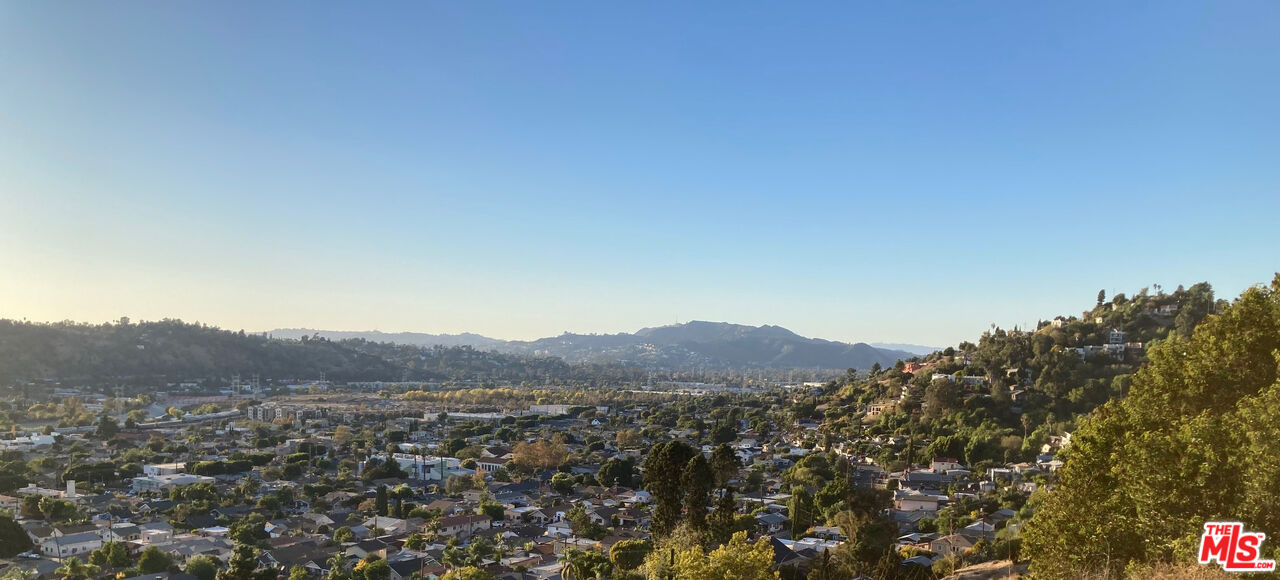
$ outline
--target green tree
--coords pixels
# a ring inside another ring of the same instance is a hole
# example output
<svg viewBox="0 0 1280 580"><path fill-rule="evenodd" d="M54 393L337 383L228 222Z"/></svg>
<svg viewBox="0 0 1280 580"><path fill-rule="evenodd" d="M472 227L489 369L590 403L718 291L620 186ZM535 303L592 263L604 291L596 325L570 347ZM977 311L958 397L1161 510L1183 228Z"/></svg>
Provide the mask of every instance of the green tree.
<svg viewBox="0 0 1280 580"><path fill-rule="evenodd" d="M29 536L13 518L7 515L0 514L0 557L8 558L32 549L32 543Z"/></svg>
<svg viewBox="0 0 1280 580"><path fill-rule="evenodd" d="M737 437L737 433L733 426L727 423L719 423L711 430L711 438L713 443L718 444L726 444L734 441Z"/></svg>
<svg viewBox="0 0 1280 580"><path fill-rule="evenodd" d="M656 503L652 513L651 532L660 537L670 533L680 522L683 508L684 492L682 488L682 475L689 461L697 452L686 443L679 441L669 441L654 446L646 457L644 464L644 480L645 488L650 491Z"/></svg>
<svg viewBox="0 0 1280 580"><path fill-rule="evenodd" d="M1276 537L1280 532L1280 512L1274 509L1275 490L1280 488L1280 471L1274 459L1280 455L1280 389L1275 352L1280 352L1280 279L1278 275L1269 288L1251 288L1220 315L1211 315L1195 328L1189 339L1175 334L1150 349L1150 364L1135 374L1127 397L1107 403L1092 413L1073 434L1067 461L1052 492L1039 492L1030 502L1040 506L1024 530L1023 547L1037 576L1060 577L1091 570L1118 575L1130 564L1193 560L1203 524L1208 521L1241 520L1247 529Z"/></svg>
<svg viewBox="0 0 1280 580"><path fill-rule="evenodd" d="M612 575L613 565L609 558L602 553L590 550L580 550L572 548L566 551L561 574L566 580L607 580Z"/></svg>
<svg viewBox="0 0 1280 580"><path fill-rule="evenodd" d="M573 477L566 473L556 473L551 479L551 485L554 490L562 495L568 495L572 493L574 488L574 482Z"/></svg>
<svg viewBox="0 0 1280 580"><path fill-rule="evenodd" d="M652 545L648 540L638 539L632 539L618 541L610 548L609 559L619 570L628 571L633 570L641 566L648 555L652 550Z"/></svg>
<svg viewBox="0 0 1280 580"><path fill-rule="evenodd" d="M388 563L384 559L376 558L363 560L356 566L356 572L362 575L365 580L389 580L391 573L391 569Z"/></svg>
<svg viewBox="0 0 1280 580"><path fill-rule="evenodd" d="M737 511L733 488L725 488L717 499L715 508L711 513L708 519L709 540L712 545L720 545L728 542L736 530L736 521Z"/></svg>
<svg viewBox="0 0 1280 580"><path fill-rule="evenodd" d="M613 457L603 462L597 473L597 479L601 485L606 486L620 485L626 487L634 486L635 464L633 459L629 457L621 458Z"/></svg>
<svg viewBox="0 0 1280 580"><path fill-rule="evenodd" d="M341 526L334 531L333 538L335 542L342 543L347 543L355 540L355 536L353 530L347 526Z"/></svg>
<svg viewBox="0 0 1280 580"><path fill-rule="evenodd" d="M215 577L221 565L220 561L212 556L206 555L200 555L192 558L186 564L185 572L194 576L199 580L215 580Z"/></svg>
<svg viewBox="0 0 1280 580"><path fill-rule="evenodd" d="M405 548L411 550L417 551L426 548L427 543L424 537L419 533L413 532L405 539Z"/></svg>
<svg viewBox="0 0 1280 580"><path fill-rule="evenodd" d="M792 496L788 503L788 512L791 523L791 534L793 538L801 538L813 524L815 516L815 508L812 497L805 486L795 486L792 490Z"/></svg>
<svg viewBox="0 0 1280 580"><path fill-rule="evenodd" d="M740 532L733 535L729 542L708 553L699 544L671 545L654 551L646 559L644 568L645 576L650 580L779 580L779 574L774 569L774 551L768 538L761 538L753 543L748 542L746 532Z"/></svg>
<svg viewBox="0 0 1280 580"><path fill-rule="evenodd" d="M598 540L603 538L607 532L605 528L591 521L590 517L582 506L575 506L566 513L566 520L570 522L572 531L575 535Z"/></svg>
<svg viewBox="0 0 1280 580"><path fill-rule="evenodd" d="M712 489L714 485L714 475L708 462L701 453L697 453L688 462L682 475L682 485L685 491L684 500L684 514L687 522L694 531L701 533L707 530L707 514Z"/></svg>
<svg viewBox="0 0 1280 580"><path fill-rule="evenodd" d="M233 550L226 568L219 570L215 576L215 580L276 580L277 573L269 568L258 569L258 552L253 546L245 544L238 544Z"/></svg>
<svg viewBox="0 0 1280 580"><path fill-rule="evenodd" d="M349 580L353 577L346 557L341 551L337 551L327 560L326 565L329 571L326 580Z"/></svg>
<svg viewBox="0 0 1280 580"><path fill-rule="evenodd" d="M55 575L63 580L91 580L100 573L99 567L91 564L86 564L77 557L72 557L64 560L61 566L55 570Z"/></svg>
<svg viewBox="0 0 1280 580"><path fill-rule="evenodd" d="M96 435L102 440L110 439L120 432L119 426L115 420L104 413L99 420L96 431Z"/></svg>
<svg viewBox="0 0 1280 580"><path fill-rule="evenodd" d="M54 522L64 521L74 519L78 517L79 511L76 505L72 502L66 500L49 497L41 497L39 500L39 510L45 519Z"/></svg>
<svg viewBox="0 0 1280 580"><path fill-rule="evenodd" d="M305 567L298 565L293 565L289 571L288 580L307 580L309 574Z"/></svg>
<svg viewBox="0 0 1280 580"><path fill-rule="evenodd" d="M386 485L379 485L376 492L375 509L378 516L387 516L388 512L388 491Z"/></svg>
<svg viewBox="0 0 1280 580"><path fill-rule="evenodd" d="M710 461L710 465L715 477L715 486L722 489L728 487L729 481L737 476L742 467L740 458L728 444L720 444L713 452Z"/></svg>
<svg viewBox="0 0 1280 580"><path fill-rule="evenodd" d="M926 389L924 399L926 416L930 418L936 418L944 416L948 413L960 407L963 399L963 390L955 380L939 378L932 381Z"/></svg>
<svg viewBox="0 0 1280 580"><path fill-rule="evenodd" d="M132 562L128 547L122 543L117 541L109 541L104 543L100 548L92 552L89 557L89 563L100 567L109 568L121 568L128 567Z"/></svg>
<svg viewBox="0 0 1280 580"><path fill-rule="evenodd" d="M172 558L166 553L155 546L149 546L141 552L138 562L138 568L140 573L149 574L163 572L168 570L173 564Z"/></svg>
<svg viewBox="0 0 1280 580"><path fill-rule="evenodd" d="M479 513L489 516L494 521L500 521L504 518L506 509L504 505L498 503L487 497L479 504L478 509Z"/></svg>
<svg viewBox="0 0 1280 580"><path fill-rule="evenodd" d="M442 580L494 580L495 576L492 574L474 566L464 566L451 569L439 579Z"/></svg>

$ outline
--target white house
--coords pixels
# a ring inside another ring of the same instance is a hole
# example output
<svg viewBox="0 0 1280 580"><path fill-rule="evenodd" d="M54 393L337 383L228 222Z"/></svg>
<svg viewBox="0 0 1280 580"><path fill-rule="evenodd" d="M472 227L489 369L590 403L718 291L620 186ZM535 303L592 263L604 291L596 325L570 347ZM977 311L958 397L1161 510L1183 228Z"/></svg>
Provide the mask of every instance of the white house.
<svg viewBox="0 0 1280 580"><path fill-rule="evenodd" d="M947 496L928 494L909 489L900 489L895 491L895 508L902 511L937 511L940 503L944 502L948 500Z"/></svg>
<svg viewBox="0 0 1280 580"><path fill-rule="evenodd" d="M51 558L60 559L72 556L80 556L87 561L87 554L101 547L103 543L102 539L96 531L88 531L68 535L49 537L41 543L41 553Z"/></svg>

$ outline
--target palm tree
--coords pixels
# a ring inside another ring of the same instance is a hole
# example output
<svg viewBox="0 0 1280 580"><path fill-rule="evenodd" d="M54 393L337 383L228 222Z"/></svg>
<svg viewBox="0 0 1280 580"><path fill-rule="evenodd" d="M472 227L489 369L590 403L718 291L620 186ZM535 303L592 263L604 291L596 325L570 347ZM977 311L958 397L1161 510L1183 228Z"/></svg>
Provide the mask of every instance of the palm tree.
<svg viewBox="0 0 1280 580"><path fill-rule="evenodd" d="M98 566L91 564L86 564L78 558L73 557L64 561L62 566L55 571L56 575L63 580L91 580L101 571Z"/></svg>

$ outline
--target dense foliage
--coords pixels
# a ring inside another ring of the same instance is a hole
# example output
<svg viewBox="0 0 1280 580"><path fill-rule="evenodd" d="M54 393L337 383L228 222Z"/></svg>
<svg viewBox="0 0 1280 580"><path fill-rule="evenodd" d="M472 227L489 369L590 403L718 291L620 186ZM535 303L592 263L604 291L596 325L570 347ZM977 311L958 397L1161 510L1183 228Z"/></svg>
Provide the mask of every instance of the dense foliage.
<svg viewBox="0 0 1280 580"><path fill-rule="evenodd" d="M1044 501L1025 531L1025 546L1038 576L1061 577L1083 570L1102 568L1115 573L1134 563L1192 560L1205 521L1242 521L1250 531L1266 532L1268 539L1280 536L1280 512L1274 508L1280 479L1280 388L1277 369L1280 359L1280 281L1278 276L1269 288L1248 289L1232 306L1198 326L1189 339L1177 332L1150 352L1151 363L1135 375L1127 398L1109 402L1080 425L1055 490L1034 501ZM1263 547L1274 556L1275 544Z"/></svg>

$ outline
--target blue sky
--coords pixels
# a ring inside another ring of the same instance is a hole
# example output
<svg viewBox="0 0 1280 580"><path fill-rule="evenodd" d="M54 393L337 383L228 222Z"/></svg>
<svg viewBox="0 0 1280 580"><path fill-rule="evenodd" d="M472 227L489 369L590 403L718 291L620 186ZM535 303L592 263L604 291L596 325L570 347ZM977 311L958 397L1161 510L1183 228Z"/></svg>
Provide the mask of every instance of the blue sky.
<svg viewBox="0 0 1280 580"><path fill-rule="evenodd" d="M1024 324L1089 307L1095 294L1207 280L1224 296L1273 277L1280 258L1280 4L1274 2L988 3L572 3L422 2L369 4L309 2L0 2L0 273L0 316L38 320L178 317L248 331L288 326L482 333L503 338L618 331L693 319L780 324L805 335L846 340L955 344L994 324Z"/></svg>

